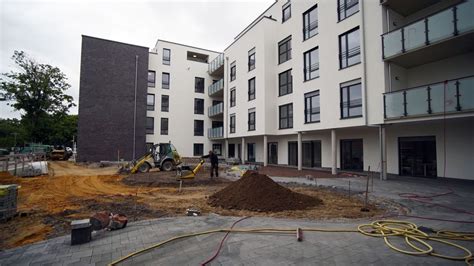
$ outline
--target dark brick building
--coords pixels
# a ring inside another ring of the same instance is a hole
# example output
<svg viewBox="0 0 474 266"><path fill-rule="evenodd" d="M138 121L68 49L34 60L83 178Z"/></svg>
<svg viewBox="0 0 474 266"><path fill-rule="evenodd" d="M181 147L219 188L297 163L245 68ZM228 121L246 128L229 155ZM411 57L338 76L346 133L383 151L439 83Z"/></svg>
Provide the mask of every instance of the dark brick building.
<svg viewBox="0 0 474 266"><path fill-rule="evenodd" d="M132 160L134 153L134 147L133 143L135 140L135 158L145 153L145 135L148 60L149 48L122 43L86 36L82 36L82 46L79 101L78 150L77 161L88 161L117 160L119 152L121 159Z"/></svg>

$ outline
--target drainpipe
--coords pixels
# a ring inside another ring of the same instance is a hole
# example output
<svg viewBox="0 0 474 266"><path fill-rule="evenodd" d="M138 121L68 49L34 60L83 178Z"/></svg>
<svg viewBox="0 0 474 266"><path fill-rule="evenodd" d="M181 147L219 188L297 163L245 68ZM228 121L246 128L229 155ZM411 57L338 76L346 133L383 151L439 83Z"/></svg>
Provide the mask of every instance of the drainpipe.
<svg viewBox="0 0 474 266"><path fill-rule="evenodd" d="M365 124L367 127L368 123L367 102L367 70L366 63L367 65L366 57L365 36L365 28L364 7L364 1L359 1L360 8L361 22L361 35L362 47L363 65L364 87L363 85L364 103L364 112Z"/></svg>
<svg viewBox="0 0 474 266"><path fill-rule="evenodd" d="M137 103L137 81L138 63L138 55L136 55L135 66L135 75L134 94L134 107L133 126L133 154L132 159L135 160L136 156L136 121Z"/></svg>

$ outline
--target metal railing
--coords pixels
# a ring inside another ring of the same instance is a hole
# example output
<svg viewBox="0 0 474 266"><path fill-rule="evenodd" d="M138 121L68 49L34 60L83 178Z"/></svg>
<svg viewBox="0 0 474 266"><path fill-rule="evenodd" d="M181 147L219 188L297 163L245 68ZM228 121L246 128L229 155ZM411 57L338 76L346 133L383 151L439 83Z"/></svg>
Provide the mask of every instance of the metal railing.
<svg viewBox="0 0 474 266"><path fill-rule="evenodd" d="M218 92L223 90L224 86L224 79L220 79L220 80L213 84L208 87L208 95L211 96Z"/></svg>
<svg viewBox="0 0 474 266"><path fill-rule="evenodd" d="M223 66L224 62L224 54L221 54L219 55L209 63L208 68L209 73L211 74L222 66Z"/></svg>
<svg viewBox="0 0 474 266"><path fill-rule="evenodd" d="M223 127L218 127L216 128L209 128L208 131L208 137L209 139L218 138L222 138L223 136Z"/></svg>
<svg viewBox="0 0 474 266"><path fill-rule="evenodd" d="M474 0L468 0L464 2L448 8L402 27L389 32L382 35L383 54L383 58L388 58L394 56L425 46L435 43L460 34L474 30L474 21L473 17L474 11Z"/></svg>
<svg viewBox="0 0 474 266"><path fill-rule="evenodd" d="M425 115L460 112L463 111L474 110L474 76L473 76L441 82L403 90L386 93L384 95L384 115L385 119L393 119Z"/></svg>
<svg viewBox="0 0 474 266"><path fill-rule="evenodd" d="M211 106L208 109L208 116L210 117L218 115L223 113L223 103L219 103L219 104Z"/></svg>

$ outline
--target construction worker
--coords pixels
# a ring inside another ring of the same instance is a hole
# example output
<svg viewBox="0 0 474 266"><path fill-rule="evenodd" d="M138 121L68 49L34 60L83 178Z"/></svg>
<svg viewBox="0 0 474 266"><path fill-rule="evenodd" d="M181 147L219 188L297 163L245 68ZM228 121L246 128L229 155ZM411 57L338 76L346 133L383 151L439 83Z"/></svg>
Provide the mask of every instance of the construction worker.
<svg viewBox="0 0 474 266"><path fill-rule="evenodd" d="M212 179L214 175L214 171L215 169L215 174L217 178L218 176L218 157L211 149L208 154L208 155L203 156L200 158L210 158L211 166L211 179Z"/></svg>

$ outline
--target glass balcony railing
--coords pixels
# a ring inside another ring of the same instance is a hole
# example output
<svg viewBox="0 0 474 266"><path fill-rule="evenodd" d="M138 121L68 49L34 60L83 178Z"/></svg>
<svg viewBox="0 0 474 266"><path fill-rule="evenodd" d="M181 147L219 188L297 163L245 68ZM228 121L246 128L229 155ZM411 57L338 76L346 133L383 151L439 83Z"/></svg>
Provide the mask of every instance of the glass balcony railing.
<svg viewBox="0 0 474 266"><path fill-rule="evenodd" d="M208 68L209 74L211 74L213 73L222 66L223 66L224 62L224 54L221 54L218 56L209 63Z"/></svg>
<svg viewBox="0 0 474 266"><path fill-rule="evenodd" d="M388 58L425 46L474 30L474 0L469 0L414 22L410 24L382 35L383 53L383 58Z"/></svg>
<svg viewBox="0 0 474 266"><path fill-rule="evenodd" d="M213 84L208 87L208 95L211 96L223 90L224 86L224 81L225 80L221 79L220 80Z"/></svg>
<svg viewBox="0 0 474 266"><path fill-rule="evenodd" d="M417 116L434 114L451 113L474 110L474 76L462 78L418 87L384 94L384 115L386 119L392 119Z"/></svg>
<svg viewBox="0 0 474 266"><path fill-rule="evenodd" d="M215 128L209 128L208 131L208 138L211 139L218 138L222 138L223 136L223 127L217 127Z"/></svg>
<svg viewBox="0 0 474 266"><path fill-rule="evenodd" d="M223 112L223 103L220 103L209 107L208 110L208 116L211 117L222 114Z"/></svg>

